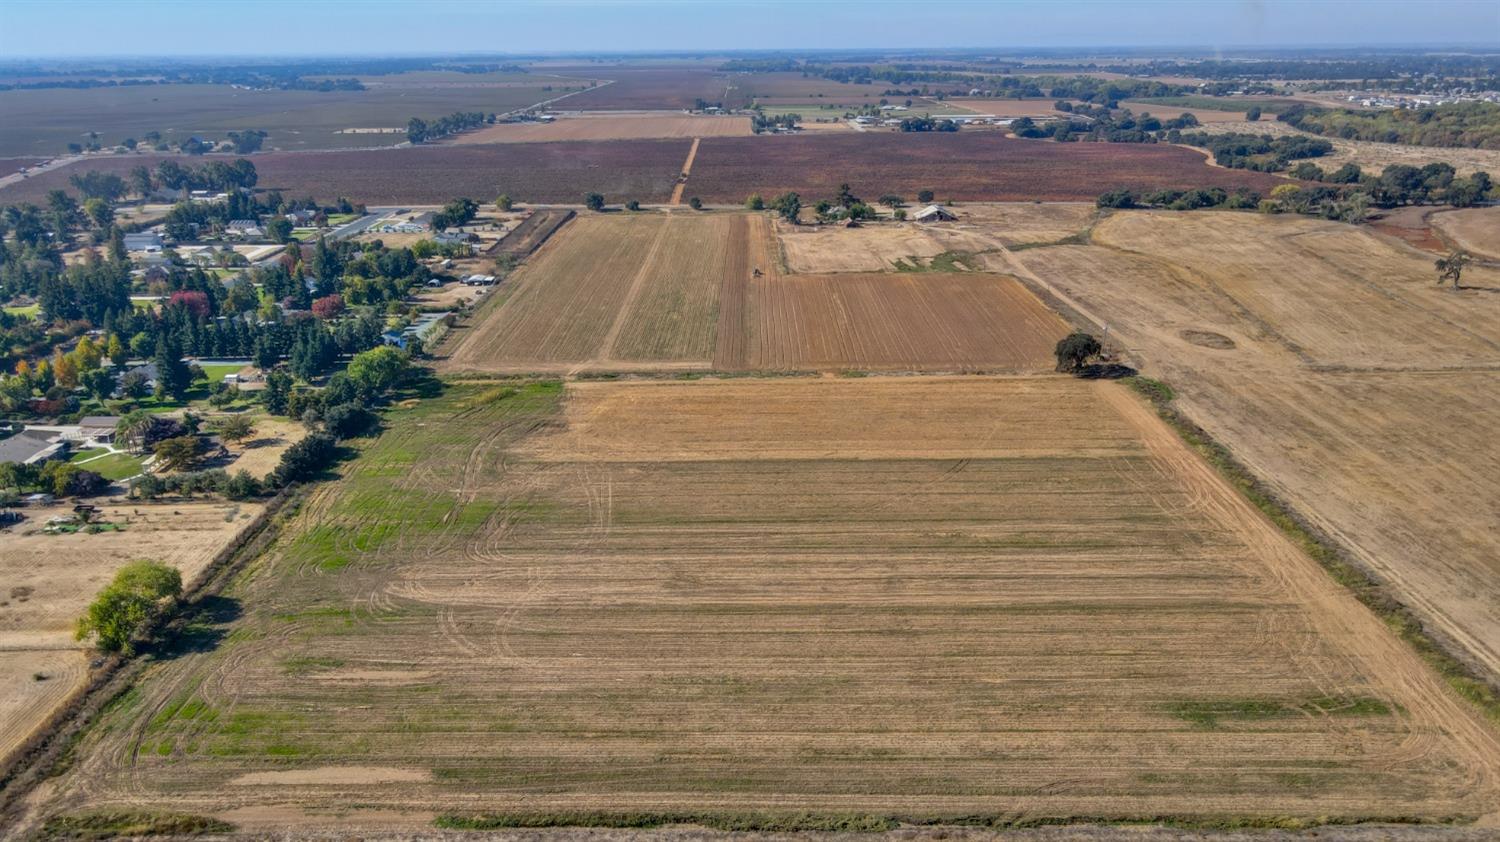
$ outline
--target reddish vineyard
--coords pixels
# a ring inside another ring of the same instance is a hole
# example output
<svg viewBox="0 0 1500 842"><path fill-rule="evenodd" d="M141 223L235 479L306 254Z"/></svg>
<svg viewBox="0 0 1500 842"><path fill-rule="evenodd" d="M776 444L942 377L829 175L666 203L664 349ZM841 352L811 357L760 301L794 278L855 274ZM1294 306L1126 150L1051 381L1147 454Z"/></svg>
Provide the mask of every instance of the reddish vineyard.
<svg viewBox="0 0 1500 842"><path fill-rule="evenodd" d="M453 146L326 152L270 153L252 157L259 175L258 187L328 201L341 196L370 205L441 203L460 195L487 201L503 192L522 202L582 203L586 192L602 192L611 203L634 199L646 202L667 201L691 140L664 140ZM163 156L130 156L102 158L52 171L0 189L0 203L44 200L49 189L69 189L68 176L92 169L125 175L135 166L155 167ZM202 157L180 161L201 165Z"/></svg>
<svg viewBox="0 0 1500 842"><path fill-rule="evenodd" d="M601 68L597 66L586 65L577 67L561 67L554 70L565 75L587 75L612 80L610 83L560 100L556 107L565 110L687 109L694 107L696 100L721 103L727 108L738 108L749 104L742 93L732 89L730 76L707 67L631 68Z"/></svg>
<svg viewBox="0 0 1500 842"><path fill-rule="evenodd" d="M739 202L752 192L769 196L787 191L802 193L804 200L834 196L840 184L847 181L856 194L872 199L887 193L903 194L910 201L918 190L933 189L939 198L976 201L1089 200L1117 186L1140 190L1218 186L1228 189L1242 186L1265 192L1286 181L1273 175L1212 167L1198 151L1164 144L1059 143L1011 139L992 132L962 132L954 134L910 134L869 132L781 137L703 138L685 193L712 202Z"/></svg>

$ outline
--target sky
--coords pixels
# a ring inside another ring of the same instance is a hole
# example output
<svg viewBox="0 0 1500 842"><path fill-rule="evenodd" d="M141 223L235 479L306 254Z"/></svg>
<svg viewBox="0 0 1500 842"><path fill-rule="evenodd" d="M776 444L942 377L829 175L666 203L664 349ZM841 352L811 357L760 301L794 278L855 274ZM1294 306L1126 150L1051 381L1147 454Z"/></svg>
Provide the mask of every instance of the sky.
<svg viewBox="0 0 1500 842"><path fill-rule="evenodd" d="M121 56L378 55L469 53L616 52L786 49L1165 46L1199 47L1476 44L1500 46L1500 0L877 0L372 0L0 0L0 58Z"/></svg>

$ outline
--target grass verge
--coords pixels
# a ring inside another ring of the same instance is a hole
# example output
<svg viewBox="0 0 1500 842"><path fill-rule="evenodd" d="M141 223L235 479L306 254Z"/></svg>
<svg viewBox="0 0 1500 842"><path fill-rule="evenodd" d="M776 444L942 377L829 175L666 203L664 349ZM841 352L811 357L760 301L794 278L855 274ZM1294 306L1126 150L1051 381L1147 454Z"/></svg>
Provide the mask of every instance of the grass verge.
<svg viewBox="0 0 1500 842"><path fill-rule="evenodd" d="M158 836L188 836L236 831L236 827L229 823L206 817L182 813L136 810L93 812L58 816L48 820L41 829L40 838L46 840L101 840L125 837Z"/></svg>
<svg viewBox="0 0 1500 842"><path fill-rule="evenodd" d="M1500 723L1500 693L1476 671L1448 651L1431 631L1379 581L1347 557L1340 547L1302 519L1267 488L1222 445L1172 405L1175 394L1167 384L1138 375L1123 380L1152 403L1160 417L1283 532L1324 568L1335 581L1348 589L1404 641L1413 647L1422 659L1442 676L1452 689L1478 707L1492 723Z"/></svg>

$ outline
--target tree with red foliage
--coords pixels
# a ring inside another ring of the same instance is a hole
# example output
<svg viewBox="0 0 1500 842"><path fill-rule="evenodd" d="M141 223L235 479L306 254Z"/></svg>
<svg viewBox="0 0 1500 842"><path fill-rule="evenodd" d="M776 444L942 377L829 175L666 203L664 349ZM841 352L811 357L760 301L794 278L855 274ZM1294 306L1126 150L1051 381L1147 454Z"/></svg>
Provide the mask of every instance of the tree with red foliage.
<svg viewBox="0 0 1500 842"><path fill-rule="evenodd" d="M194 317L200 319L208 316L211 311L211 305L206 293L198 290L179 290L171 294L168 301L168 307L177 306L184 307L190 311Z"/></svg>
<svg viewBox="0 0 1500 842"><path fill-rule="evenodd" d="M312 312L319 318L325 320L334 318L343 312L345 305L343 297L339 294L335 293L314 300L311 306Z"/></svg>

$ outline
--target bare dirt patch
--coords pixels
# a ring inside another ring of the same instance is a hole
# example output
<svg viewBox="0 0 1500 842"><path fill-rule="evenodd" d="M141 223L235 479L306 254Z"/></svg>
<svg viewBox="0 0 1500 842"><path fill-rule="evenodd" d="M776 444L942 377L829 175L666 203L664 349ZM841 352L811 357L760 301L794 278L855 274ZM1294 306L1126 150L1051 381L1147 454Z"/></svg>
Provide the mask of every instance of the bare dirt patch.
<svg viewBox="0 0 1500 842"><path fill-rule="evenodd" d="M328 766L314 768L248 773L229 781L230 785L242 786L263 785L292 786L356 786L377 784L425 782L432 778L429 771L387 767L351 766Z"/></svg>
<svg viewBox="0 0 1500 842"><path fill-rule="evenodd" d="M591 115L564 116L549 122L503 123L460 135L451 142L455 145L502 143L530 143L564 141L628 140L662 138L684 138L718 136L747 136L752 134L750 118L730 116L721 117L668 113L669 114Z"/></svg>
<svg viewBox="0 0 1500 842"><path fill-rule="evenodd" d="M778 221L775 233L785 256L787 269L796 274L821 274L850 272L871 273L896 270L897 265L918 265L935 256L952 251L972 252L990 248L988 241L976 238L954 227L925 225L913 222L869 224L853 229L836 226L789 225Z"/></svg>
<svg viewBox="0 0 1500 842"><path fill-rule="evenodd" d="M242 775L347 766L431 771L431 780L358 784L359 810L451 813L584 811L831 812L928 817L974 815L1038 821L1064 816L1189 817L1197 821L1481 816L1496 803L1495 739L1387 629L1300 553L1120 385L1051 376L588 383L557 387L450 386L444 397L391 413L389 431L311 502L271 552L229 592L247 608L218 647L162 663L78 745L78 757L41 801L41 814L108 804L263 817L268 829L295 829L308 814L349 806L350 791L325 785L227 786ZM340 669L405 667L434 673L423 685L349 687L311 681L303 670L337 662Z"/></svg>

